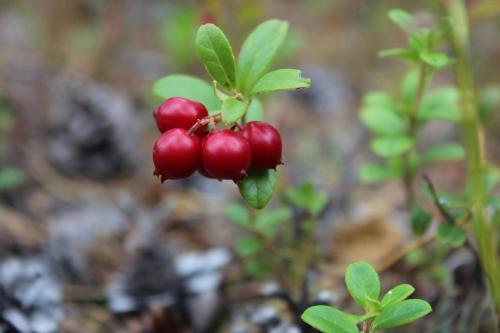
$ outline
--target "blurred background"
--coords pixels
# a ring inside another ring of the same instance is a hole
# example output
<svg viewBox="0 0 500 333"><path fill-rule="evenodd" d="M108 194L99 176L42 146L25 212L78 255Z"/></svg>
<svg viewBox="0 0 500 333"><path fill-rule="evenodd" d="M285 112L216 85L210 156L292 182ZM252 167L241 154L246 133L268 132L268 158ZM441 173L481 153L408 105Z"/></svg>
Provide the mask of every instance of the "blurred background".
<svg viewBox="0 0 500 333"><path fill-rule="evenodd" d="M379 59L378 50L405 45L405 36L387 18L388 9L401 7L424 19L433 20L425 1L300 0L215 0L195 1L127 0L113 1L91 0L1 0L0 5L0 332L38 333L163 332L306 333L296 319L306 303L322 302L356 310L346 299L341 275L348 263L361 259L377 264L392 256L411 238L401 185L393 182L376 185L361 184L357 176L360 164L376 160L369 147L370 133L360 124L358 111L363 94L371 90L397 91L406 65L399 60ZM233 223L257 217L243 204L232 181L217 182L195 175L185 181L168 181L162 184L153 175L151 148L158 135L151 113L161 101L151 93L152 82L168 74L185 73L208 78L194 48L194 36L199 23L216 22L227 34L236 51L255 25L271 17L290 21L290 32L275 66L299 68L314 82L310 90L274 95L264 100L266 119L280 130L284 141L284 166L280 166L277 192L269 208L286 229L313 218L316 222L313 233L321 251L321 263L301 287L277 267L246 259L233 246L245 233ZM433 303L433 314L400 332L491 332L491 316L475 253L466 247L446 252L435 261L420 253L387 269L382 275L384 287L408 281L416 286L417 296ZM474 65L478 87L494 87L500 83L500 18L479 13L473 24ZM461 161L437 164L425 170L440 189L461 191L466 173ZM422 132L422 144L461 139L455 125L437 122ZM498 163L499 117L493 113L487 124L490 160ZM311 191L323 204L308 217L292 193ZM444 70L434 79L437 85L453 83L452 71ZM469 1L471 8L482 1Z"/></svg>

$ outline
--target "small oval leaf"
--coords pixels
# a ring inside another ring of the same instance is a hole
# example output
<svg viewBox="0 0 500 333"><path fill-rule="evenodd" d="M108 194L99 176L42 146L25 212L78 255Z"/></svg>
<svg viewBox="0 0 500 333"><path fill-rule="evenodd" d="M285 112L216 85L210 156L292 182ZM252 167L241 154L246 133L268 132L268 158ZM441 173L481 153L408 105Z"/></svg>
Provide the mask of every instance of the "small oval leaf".
<svg viewBox="0 0 500 333"><path fill-rule="evenodd" d="M247 104L233 97L228 97L222 104L221 109L223 122L227 125L233 124L241 118L245 113L247 109Z"/></svg>
<svg viewBox="0 0 500 333"><path fill-rule="evenodd" d="M264 171L250 171L247 177L238 183L238 187L241 195L250 206L256 209L262 209L268 204L272 197L275 188L276 180L276 172L273 170L266 170Z"/></svg>
<svg viewBox="0 0 500 333"><path fill-rule="evenodd" d="M378 138L372 141L371 146L372 150L378 155L385 158L397 156L402 154L406 152L412 148L415 144L415 139L407 136L395 136L393 137L386 137Z"/></svg>
<svg viewBox="0 0 500 333"><path fill-rule="evenodd" d="M228 40L220 28L213 24L205 24L200 27L197 34L196 41L198 52L204 64L206 69L209 73L219 84L227 89L231 89L235 87L236 73L236 69L235 60L231 46Z"/></svg>
<svg viewBox="0 0 500 333"><path fill-rule="evenodd" d="M312 306L305 310L301 317L303 321L318 330L324 333L358 333L359 331L356 325L346 313L332 307L323 305L318 305L316 306Z"/></svg>
<svg viewBox="0 0 500 333"><path fill-rule="evenodd" d="M254 94L269 92L287 91L300 89L303 88L307 88L311 86L311 80L302 78L300 70L292 69L279 69L266 74L256 82L253 88L251 93Z"/></svg>
<svg viewBox="0 0 500 333"><path fill-rule="evenodd" d="M397 286L388 291L384 296L381 302L381 306L384 307L384 308L400 302L404 300L408 297L415 291L414 287L408 284L401 284Z"/></svg>
<svg viewBox="0 0 500 333"><path fill-rule="evenodd" d="M377 301L380 294L380 283L378 275L372 266L365 262L357 262L348 266L345 276L345 283L350 294L357 303L365 308L371 308L373 303Z"/></svg>
<svg viewBox="0 0 500 333"><path fill-rule="evenodd" d="M430 304L423 300L415 299L410 300L406 300L383 309L374 322L372 326L376 329L385 329L400 326L414 321L426 315L432 311Z"/></svg>

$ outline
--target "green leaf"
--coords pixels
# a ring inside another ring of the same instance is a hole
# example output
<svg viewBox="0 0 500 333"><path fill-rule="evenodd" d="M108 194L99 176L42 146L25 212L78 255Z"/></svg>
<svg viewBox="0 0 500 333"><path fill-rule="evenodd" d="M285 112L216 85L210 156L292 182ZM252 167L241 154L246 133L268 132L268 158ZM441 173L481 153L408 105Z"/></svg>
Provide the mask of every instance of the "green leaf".
<svg viewBox="0 0 500 333"><path fill-rule="evenodd" d="M247 177L237 184L241 195L250 206L256 209L262 209L268 204L272 197L275 188L276 178L276 172L270 169L263 171L250 171Z"/></svg>
<svg viewBox="0 0 500 333"><path fill-rule="evenodd" d="M457 226L451 224L445 223L447 224L441 224L438 226L437 235L441 241L454 247L459 247L463 245L466 239L466 235L465 231L461 228Z"/></svg>
<svg viewBox="0 0 500 333"><path fill-rule="evenodd" d="M402 119L400 115L390 110L375 107L364 106L360 113L360 119L364 125L375 133L381 135L394 135L403 134L406 129L406 122Z"/></svg>
<svg viewBox="0 0 500 333"><path fill-rule="evenodd" d="M416 95L417 87L419 79L419 71L415 69L411 69L413 70L408 71L404 77L401 85L403 90L401 92L402 96L402 100L405 112L409 112L414 102Z"/></svg>
<svg viewBox="0 0 500 333"><path fill-rule="evenodd" d="M285 193L287 199L291 201L296 206L306 210L315 216L320 213L328 202L328 196L326 192L316 192L313 185L309 182L305 182L304 184L287 189Z"/></svg>
<svg viewBox="0 0 500 333"><path fill-rule="evenodd" d="M264 112L262 104L260 100L254 97L252 100L246 115L246 120L247 122L254 121L260 121L264 119Z"/></svg>
<svg viewBox="0 0 500 333"><path fill-rule="evenodd" d="M380 58L393 57L401 58L411 60L415 60L416 57L413 51L409 49L401 48L392 48L394 49L389 49L381 51L378 54Z"/></svg>
<svg viewBox="0 0 500 333"><path fill-rule="evenodd" d="M441 68L449 64L449 60L446 54L442 53L434 52L423 52L419 54L420 59L425 63L437 69Z"/></svg>
<svg viewBox="0 0 500 333"><path fill-rule="evenodd" d="M286 91L295 90L303 88L309 88L311 84L311 80L302 78L300 70L292 69L280 69L278 70L272 71L266 74L256 82L252 89L251 94L254 94L270 92Z"/></svg>
<svg viewBox="0 0 500 333"><path fill-rule="evenodd" d="M371 163L366 164L361 166L359 173L360 180L367 183L378 182L382 182L397 178L399 177L399 173L395 170L394 170L387 166L384 166Z"/></svg>
<svg viewBox="0 0 500 333"><path fill-rule="evenodd" d="M307 308L304 312L301 317L303 321L319 331L326 333L360 333L356 325L346 313L332 307L323 305L317 305Z"/></svg>
<svg viewBox="0 0 500 333"><path fill-rule="evenodd" d="M390 306L394 304L399 303L407 298L415 291L414 287L408 284L401 284L397 286L388 291L384 296L382 300L381 304L383 308Z"/></svg>
<svg viewBox="0 0 500 333"><path fill-rule="evenodd" d="M465 152L462 146L456 143L446 143L448 144L443 144L433 147L425 152L421 157L424 162L451 161L452 160L462 160L465 156Z"/></svg>
<svg viewBox="0 0 500 333"><path fill-rule="evenodd" d="M246 103L237 99L233 97L230 97L223 101L221 108L222 117L224 124L229 125L234 123L238 121L245 113L248 107Z"/></svg>
<svg viewBox="0 0 500 333"><path fill-rule="evenodd" d="M417 205L412 209L411 216L411 224L413 232L418 235L422 235L425 234L432 221L432 214L431 214L424 209L419 205Z"/></svg>
<svg viewBox="0 0 500 333"><path fill-rule="evenodd" d="M480 116L483 121L488 120L492 113L500 109L500 86L493 85L482 88L479 92L478 101L479 99L478 106Z"/></svg>
<svg viewBox="0 0 500 333"><path fill-rule="evenodd" d="M238 255L242 257L250 256L259 253L263 250L263 246L261 242L257 239L252 237L246 237L248 238L243 238L238 240L235 245L235 250Z"/></svg>
<svg viewBox="0 0 500 333"><path fill-rule="evenodd" d="M162 39L165 43L169 58L174 61L175 68L185 68L192 64L198 60L196 55L193 51L193 44L199 24L199 13L192 8L185 7L176 11L165 20L162 29Z"/></svg>
<svg viewBox="0 0 500 333"><path fill-rule="evenodd" d="M425 301L417 299L410 300L406 300L383 309L382 311L373 322L373 328L380 330L400 326L414 321L426 315L432 311L430 304Z"/></svg>
<svg viewBox="0 0 500 333"><path fill-rule="evenodd" d="M153 91L155 95L164 99L175 97L181 97L194 100L204 104L210 113L220 110L221 102L215 95L212 86L207 82L191 76L175 74L173 75L166 76L156 81L153 86Z"/></svg>
<svg viewBox="0 0 500 333"><path fill-rule="evenodd" d="M402 29L408 33L411 33L413 30L413 26L414 18L412 15L405 11L400 9L394 9L389 12L389 18L397 25Z"/></svg>
<svg viewBox="0 0 500 333"><path fill-rule="evenodd" d="M283 42L286 36L288 28L288 23L280 20L269 20L257 26L253 32L248 37L245 41L241 49L238 60L237 85L239 91L246 95L251 92L254 85L267 71L272 61Z"/></svg>
<svg viewBox="0 0 500 333"><path fill-rule="evenodd" d="M454 122L458 122L460 119L460 115L458 107L459 93L454 87L446 87L444 88L437 89L423 97L423 99L420 108L417 113L417 120L420 122L424 122L433 119Z"/></svg>
<svg viewBox="0 0 500 333"><path fill-rule="evenodd" d="M358 304L365 308L372 308L373 301L377 301L380 294L380 283L378 275L372 266L365 262L357 262L348 266L345 276L345 283L350 294Z"/></svg>
<svg viewBox="0 0 500 333"><path fill-rule="evenodd" d="M230 204L225 210L225 217L235 224L243 228L248 228L251 226L251 222L250 217L248 210L244 207L238 204Z"/></svg>
<svg viewBox="0 0 500 333"><path fill-rule="evenodd" d="M8 190L21 184L25 179L24 173L20 170L16 168L10 167L8 167L0 170L0 191L7 190Z"/></svg>
<svg viewBox="0 0 500 333"><path fill-rule="evenodd" d="M383 92L376 91L370 92L366 94L363 98L363 107L387 110L397 112L397 103L393 97Z"/></svg>
<svg viewBox="0 0 500 333"><path fill-rule="evenodd" d="M397 156L402 154L410 150L415 144L415 139L407 136L397 136L395 137L385 137L374 139L371 143L371 147L375 154L385 158Z"/></svg>
<svg viewBox="0 0 500 333"><path fill-rule="evenodd" d="M227 89L231 90L235 87L236 77L236 69L235 60L231 46L228 40L220 28L213 24L204 24L198 30L196 40L197 49L206 69L209 73L219 84Z"/></svg>
<svg viewBox="0 0 500 333"><path fill-rule="evenodd" d="M282 207L273 211L267 212L261 212L257 218L255 224L255 228L261 231L269 238L273 238L276 234L278 230L279 225L285 222L291 218L291 210L286 207Z"/></svg>

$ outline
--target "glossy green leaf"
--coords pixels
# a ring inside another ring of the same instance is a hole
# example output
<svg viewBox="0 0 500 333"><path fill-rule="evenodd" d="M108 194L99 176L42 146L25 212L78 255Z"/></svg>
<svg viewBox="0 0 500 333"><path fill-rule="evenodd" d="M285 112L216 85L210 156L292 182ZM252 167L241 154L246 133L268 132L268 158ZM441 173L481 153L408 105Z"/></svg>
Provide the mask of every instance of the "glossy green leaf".
<svg viewBox="0 0 500 333"><path fill-rule="evenodd" d="M380 156L385 158L397 156L402 154L408 151L415 146L415 139L407 136L396 136L394 137L385 137L374 139L371 143L371 147L374 153Z"/></svg>
<svg viewBox="0 0 500 333"><path fill-rule="evenodd" d="M356 325L346 313L332 307L323 305L316 305L305 310L301 317L303 321L318 330L324 333L360 333Z"/></svg>
<svg viewBox="0 0 500 333"><path fill-rule="evenodd" d="M434 90L430 93L424 96L420 108L417 113L417 120L420 122L428 121L433 119L454 122L458 122L460 119L460 115L458 105L459 93L454 87L446 87Z"/></svg>
<svg viewBox="0 0 500 333"><path fill-rule="evenodd" d="M310 87L311 83L311 79L305 79L301 77L301 71L294 69L279 69L268 73L261 77L255 84L252 89L251 94L254 94L270 92L287 91Z"/></svg>
<svg viewBox="0 0 500 333"><path fill-rule="evenodd" d="M438 225L437 235L439 240L454 247L459 247L463 245L466 239L466 235L465 231L461 228L457 226L450 224L447 223Z"/></svg>
<svg viewBox="0 0 500 333"><path fill-rule="evenodd" d="M258 216L255 223L255 228L261 231L269 238L273 238L276 234L280 225L286 221L290 220L291 216L291 210L286 207L282 207L271 211L262 211Z"/></svg>
<svg viewBox="0 0 500 333"><path fill-rule="evenodd" d="M247 209L241 205L237 204L229 204L225 210L225 217L235 224L243 228L248 228L251 226L251 222L250 215Z"/></svg>
<svg viewBox="0 0 500 333"><path fill-rule="evenodd" d="M400 302L404 300L410 296L415 290L414 287L408 284L401 284L397 286L388 291L384 296L381 302L381 306L384 308Z"/></svg>
<svg viewBox="0 0 500 333"><path fill-rule="evenodd" d="M264 111L263 106L260 100L259 99L254 97L247 112L246 116L246 120L247 122L254 121L260 121L264 119Z"/></svg>
<svg viewBox="0 0 500 333"><path fill-rule="evenodd" d="M377 301L380 294L380 281L378 275L372 266L365 262L357 262L348 266L345 276L345 283L350 294L358 304L365 308L373 308L373 301Z"/></svg>
<svg viewBox="0 0 500 333"><path fill-rule="evenodd" d="M380 182L389 181L387 180L395 179L399 177L399 173L395 170L391 169L390 167L371 163L368 163L361 166L359 173L360 180L367 183Z"/></svg>
<svg viewBox="0 0 500 333"><path fill-rule="evenodd" d="M220 28L213 24L203 24L198 30L196 40L196 44L198 52L204 64L206 69L213 78L223 87L230 90L235 87L236 77L236 69L235 60L231 46L228 40Z"/></svg>
<svg viewBox="0 0 500 333"><path fill-rule="evenodd" d="M375 133L381 135L394 135L403 134L407 128L406 123L399 114L387 109L381 109L383 108L364 106L360 113L360 119L364 125Z"/></svg>
<svg viewBox="0 0 500 333"><path fill-rule="evenodd" d="M275 188L276 180L276 172L270 169L263 171L250 171L246 178L238 183L238 187L241 195L250 206L256 209L262 209L270 202Z"/></svg>
<svg viewBox="0 0 500 333"><path fill-rule="evenodd" d="M449 161L454 160L462 160L465 156L465 152L462 146L456 143L446 143L448 144L443 144L433 147L425 152L421 157L424 162Z"/></svg>
<svg viewBox="0 0 500 333"><path fill-rule="evenodd" d="M221 108L222 118L225 125L230 125L238 121L244 115L247 110L247 104L244 102L237 99L233 97L230 97L223 101Z"/></svg>
<svg viewBox="0 0 500 333"><path fill-rule="evenodd" d="M259 253L263 250L263 246L261 242L257 239L252 237L246 237L248 238L243 238L238 240L235 245L235 250L238 255L242 257L250 256Z"/></svg>
<svg viewBox="0 0 500 333"><path fill-rule="evenodd" d="M16 168L11 167L7 167L0 170L0 191L4 190L8 190L23 183L25 179L25 177L24 173L20 170Z"/></svg>
<svg viewBox="0 0 500 333"><path fill-rule="evenodd" d="M156 81L153 86L153 90L154 94L163 99L167 99L173 97L181 97L191 99L203 103L211 114L219 110L222 102L215 96L212 86L207 82L191 76L174 74L176 75L172 75L166 76Z"/></svg>
<svg viewBox="0 0 500 333"><path fill-rule="evenodd" d="M414 233L418 235L422 235L426 233L432 221L432 214L423 209L419 204L412 209L411 216L411 226Z"/></svg>
<svg viewBox="0 0 500 333"><path fill-rule="evenodd" d="M411 33L413 29L412 25L414 21L414 17L412 15L405 11L400 9L394 9L389 12L389 18L397 25L406 32Z"/></svg>
<svg viewBox="0 0 500 333"><path fill-rule="evenodd" d="M417 299L413 299L411 300L407 300L394 304L383 309L382 311L373 322L373 327L378 330L396 327L412 322L426 315L432 311L431 305L425 301Z"/></svg>
<svg viewBox="0 0 500 333"><path fill-rule="evenodd" d="M237 83L238 90L247 96L252 90L255 83L267 72L270 65L277 53L287 34L288 26L287 22L275 19L267 21L257 26L253 32L248 37L245 41L241 49L238 60Z"/></svg>

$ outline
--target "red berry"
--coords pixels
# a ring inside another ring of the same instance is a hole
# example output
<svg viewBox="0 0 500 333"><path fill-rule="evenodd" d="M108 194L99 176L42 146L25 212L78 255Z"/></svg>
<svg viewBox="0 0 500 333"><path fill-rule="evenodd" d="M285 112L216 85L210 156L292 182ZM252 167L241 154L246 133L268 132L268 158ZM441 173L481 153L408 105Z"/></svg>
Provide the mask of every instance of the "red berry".
<svg viewBox="0 0 500 333"><path fill-rule="evenodd" d="M229 130L223 130L207 136L202 147L202 162L204 167L208 174L218 179L230 179L236 182L240 181L246 176L246 172L250 164L251 156L250 145L240 134Z"/></svg>
<svg viewBox="0 0 500 333"><path fill-rule="evenodd" d="M279 132L274 127L267 123L259 121L252 121L243 126L240 133L247 140L250 145L252 158L251 163L251 168L258 170L270 169L271 168L275 169L277 165L282 164L281 158L282 152L282 141Z"/></svg>
<svg viewBox="0 0 500 333"><path fill-rule="evenodd" d="M155 143L153 149L153 160L155 167L154 175L161 177L162 182L167 179L179 179L188 177L195 172L200 164L201 152L201 146L200 139L195 135L188 135L186 129L176 128L163 133L159 139Z"/></svg>
<svg viewBox="0 0 500 333"><path fill-rule="evenodd" d="M180 97L175 97L168 99L157 108L153 113L157 126L161 133L163 133L174 128L180 128L189 129L200 119L208 116L208 112L203 104L192 100ZM194 133L201 136L206 130L206 126L200 126Z"/></svg>

